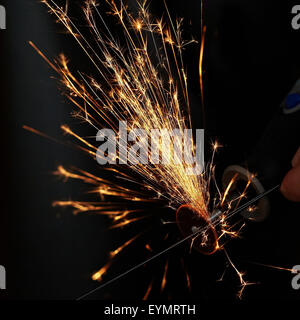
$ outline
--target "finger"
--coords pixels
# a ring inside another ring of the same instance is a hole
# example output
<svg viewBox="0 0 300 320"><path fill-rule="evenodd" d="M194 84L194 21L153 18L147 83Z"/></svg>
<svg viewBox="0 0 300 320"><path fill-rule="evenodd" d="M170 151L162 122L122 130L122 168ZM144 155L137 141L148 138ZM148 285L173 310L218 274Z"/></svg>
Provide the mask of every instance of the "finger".
<svg viewBox="0 0 300 320"><path fill-rule="evenodd" d="M285 198L286 198L291 201L298 202L300 202L300 167L298 164L298 166L291 169L285 176L281 185L281 189L280 189Z"/></svg>

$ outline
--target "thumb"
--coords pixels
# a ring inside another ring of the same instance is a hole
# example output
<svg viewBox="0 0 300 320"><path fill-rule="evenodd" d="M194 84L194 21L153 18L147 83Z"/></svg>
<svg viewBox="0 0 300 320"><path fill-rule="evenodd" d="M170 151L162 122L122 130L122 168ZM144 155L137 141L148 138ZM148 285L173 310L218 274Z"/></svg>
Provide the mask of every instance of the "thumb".
<svg viewBox="0 0 300 320"><path fill-rule="evenodd" d="M299 148L294 157L292 161L292 164L293 168L287 173L282 182L281 187L281 191L285 198L286 198L291 201L298 202L300 202L300 148Z"/></svg>

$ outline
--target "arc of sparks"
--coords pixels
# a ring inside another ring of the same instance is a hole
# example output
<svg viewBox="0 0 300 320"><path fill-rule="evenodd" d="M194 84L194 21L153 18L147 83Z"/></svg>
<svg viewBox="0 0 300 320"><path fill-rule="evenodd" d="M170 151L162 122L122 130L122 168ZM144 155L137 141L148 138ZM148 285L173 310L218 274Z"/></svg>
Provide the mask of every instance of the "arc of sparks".
<svg viewBox="0 0 300 320"><path fill-rule="evenodd" d="M109 285L122 278L128 274L138 269L148 263L154 260L182 244L205 231L207 227L202 228L198 229L194 232L188 236L175 243L169 247L156 254L148 259L136 265L123 273L101 285L91 290L77 298L76 300L81 300L85 298L95 292ZM240 212L262 198L274 191L279 189L280 185L276 185L276 186L257 196L235 210L228 215L229 218L236 214ZM242 285L242 290L243 289L245 284L243 280ZM216 219L218 215L213 215L214 219ZM238 273L241 278L242 274ZM215 223L219 224L220 222ZM243 290L241 292L242 294Z"/></svg>

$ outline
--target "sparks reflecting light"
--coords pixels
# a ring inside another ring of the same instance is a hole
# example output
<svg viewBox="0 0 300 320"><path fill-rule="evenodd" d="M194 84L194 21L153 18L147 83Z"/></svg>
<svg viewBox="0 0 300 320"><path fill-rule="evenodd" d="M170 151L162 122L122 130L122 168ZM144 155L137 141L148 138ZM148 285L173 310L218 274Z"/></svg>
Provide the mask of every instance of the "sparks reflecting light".
<svg viewBox="0 0 300 320"><path fill-rule="evenodd" d="M148 10L148 2L138 2L139 11L135 14L131 13L122 1L109 0L110 13L120 26L125 41L115 38L105 21L105 14L101 5L94 0L86 0L83 10L91 34L88 38L76 25L68 14L68 5L61 7L51 0L42 0L50 11L74 38L94 67L96 75L91 76L78 71L76 74L70 70L68 58L63 54L53 61L49 59L31 42L29 43L59 76L63 94L77 108L74 116L92 127L96 132L100 129L109 127L118 135L118 121L126 121L130 130L136 128L144 129L150 135L151 129L178 129L183 134L184 130L191 127L191 116L187 73L183 61L183 49L196 40L185 41L182 37L182 18L173 22L167 9L168 23L152 17ZM172 149L175 158L167 165L151 165L131 164L130 166L112 165L100 169L109 173L115 178L110 179L73 167L69 168L59 165L54 174L64 180L74 179L90 185L90 191L98 196L94 202L86 202L70 200L54 201L53 207L71 207L76 214L90 212L111 217L111 229L122 228L148 218L143 209L131 208L129 203L154 203L159 207L167 206L176 211L182 204L188 204L198 212L206 221L210 221L212 207L222 207L222 213L212 224L218 231L217 251L223 249L225 245L218 242L226 238L237 238L245 224L230 224L226 215L232 207L227 197L236 177L231 180L225 191L221 192L216 184L215 175L214 157L221 145L216 141L212 146L212 156L203 173L198 175L187 175L185 162L176 161L177 153ZM60 127L64 133L77 141L77 148L95 160L97 147L91 138L85 138L65 124ZM101 281L112 265L116 256L132 245L139 237L139 233L110 252L107 264L91 276L93 280ZM203 60L206 28L201 19L202 33L199 62L200 89L203 107ZM239 293L239 298L248 284L225 251L227 259L237 273L242 288ZM169 261L165 262L160 288L162 292L166 286ZM191 281L187 269L183 266L186 284L190 291ZM147 288L144 299L148 298L152 289L154 280L152 280ZM245 190L238 198L243 199L252 178L251 176ZM165 147L161 142L157 147L162 155ZM145 243L145 247L148 253L153 251L149 243ZM211 197L211 187L213 183L217 194ZM43 135L38 131L29 127L24 129ZM195 157L195 148L193 144L191 156ZM203 234L202 241L206 242Z"/></svg>

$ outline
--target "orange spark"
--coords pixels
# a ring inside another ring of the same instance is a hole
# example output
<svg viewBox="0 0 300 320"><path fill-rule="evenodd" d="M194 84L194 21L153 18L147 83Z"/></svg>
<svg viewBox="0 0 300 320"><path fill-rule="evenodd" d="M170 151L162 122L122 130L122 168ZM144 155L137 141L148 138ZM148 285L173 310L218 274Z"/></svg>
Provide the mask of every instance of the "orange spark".
<svg viewBox="0 0 300 320"><path fill-rule="evenodd" d="M109 261L107 264L95 273L92 276L92 280L97 281L101 281L103 276L107 271L108 269L111 265L112 261Z"/></svg>
<svg viewBox="0 0 300 320"><path fill-rule="evenodd" d="M166 280L168 268L168 260L167 260L164 268L164 272L161 284L161 292L163 291L166 285Z"/></svg>
<svg viewBox="0 0 300 320"><path fill-rule="evenodd" d="M224 203L231 188L233 184L238 176L238 173L236 173L233 177L230 182L226 188L226 189L223 196L221 203L221 205L222 207Z"/></svg>
<svg viewBox="0 0 300 320"><path fill-rule="evenodd" d="M145 294L143 298L144 301L148 299L149 296L152 289L154 280L152 280L149 285Z"/></svg>
<svg viewBox="0 0 300 320"><path fill-rule="evenodd" d="M139 236L141 234L139 234L137 235L131 239L126 242L118 248L110 252L110 254L111 258L115 257L117 255L123 250L136 240Z"/></svg>
<svg viewBox="0 0 300 320"><path fill-rule="evenodd" d="M146 244L145 247L148 251L153 252L153 251L149 244Z"/></svg>

